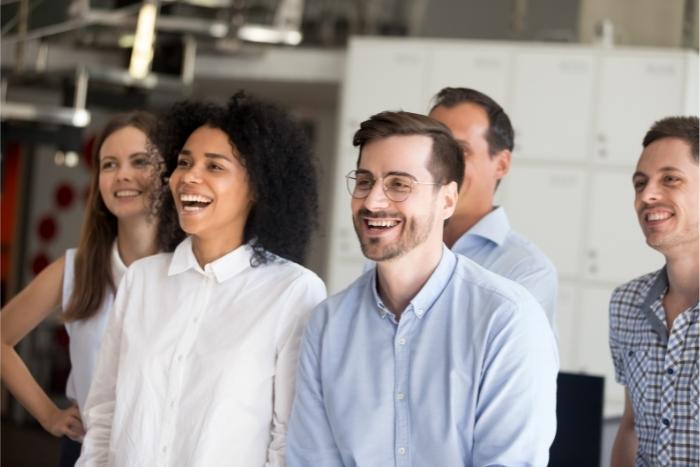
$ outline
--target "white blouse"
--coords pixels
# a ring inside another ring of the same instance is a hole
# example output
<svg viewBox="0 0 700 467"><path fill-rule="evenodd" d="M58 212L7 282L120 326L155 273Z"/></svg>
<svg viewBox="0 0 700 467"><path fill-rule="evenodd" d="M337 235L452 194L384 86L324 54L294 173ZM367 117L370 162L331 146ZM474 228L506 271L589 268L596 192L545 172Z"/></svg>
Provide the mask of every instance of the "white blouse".
<svg viewBox="0 0 700 467"><path fill-rule="evenodd" d="M293 398L298 352L304 326L309 313L326 295L325 286L314 273L294 263L280 260L253 268L250 264L252 249L246 244L202 268L197 264L190 239L186 239L171 254L160 254L137 261L128 269L118 290L113 313L107 328L86 407L87 432L78 466L229 466L234 467L283 466L287 424Z"/></svg>
<svg viewBox="0 0 700 467"><path fill-rule="evenodd" d="M99 309L94 315L87 319L66 322L65 327L69 337L69 352L71 367L66 388L67 397L77 402L79 408L83 411L86 401L104 332L113 306L114 296L111 290L107 290ZM62 310L66 310L74 288L74 269L76 249L68 249L65 254L62 296ZM127 269L119 254L116 241L115 241L112 248L111 261L111 269L115 285L119 284L123 275Z"/></svg>

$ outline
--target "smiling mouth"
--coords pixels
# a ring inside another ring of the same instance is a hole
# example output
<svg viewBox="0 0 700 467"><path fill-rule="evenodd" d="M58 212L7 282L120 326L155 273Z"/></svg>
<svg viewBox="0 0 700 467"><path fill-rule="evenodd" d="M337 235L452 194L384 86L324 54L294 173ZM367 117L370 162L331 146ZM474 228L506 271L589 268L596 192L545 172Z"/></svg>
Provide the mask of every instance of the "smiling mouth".
<svg viewBox="0 0 700 467"><path fill-rule="evenodd" d="M181 194L179 198L183 211L188 212L198 212L204 209L213 202L213 199L202 195L190 194Z"/></svg>
<svg viewBox="0 0 700 467"><path fill-rule="evenodd" d="M364 218L363 220L367 229L371 232L381 232L389 230L399 225L401 221L393 219Z"/></svg>
<svg viewBox="0 0 700 467"><path fill-rule="evenodd" d="M646 222L651 223L661 222L671 218L673 215L672 213L664 211L665 212L654 212L646 213L643 217Z"/></svg>
<svg viewBox="0 0 700 467"><path fill-rule="evenodd" d="M142 194L142 192L137 190L119 190L114 193L114 197L117 198L129 198L138 196Z"/></svg>

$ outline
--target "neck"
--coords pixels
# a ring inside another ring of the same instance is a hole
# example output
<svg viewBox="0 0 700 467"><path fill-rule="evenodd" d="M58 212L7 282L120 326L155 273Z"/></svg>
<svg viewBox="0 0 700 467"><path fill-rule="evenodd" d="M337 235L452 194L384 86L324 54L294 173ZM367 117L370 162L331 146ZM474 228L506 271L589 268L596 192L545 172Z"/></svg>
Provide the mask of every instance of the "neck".
<svg viewBox="0 0 700 467"><path fill-rule="evenodd" d="M699 252L697 242L694 242L694 245L689 248L685 246L684 251L679 251L675 254L665 255L666 259L667 273L669 284L669 288L667 295L682 304L684 309L689 307L698 302L699 290L699 269L698 254Z"/></svg>
<svg viewBox="0 0 700 467"><path fill-rule="evenodd" d="M150 220L144 217L129 219L119 219L118 224L117 246L120 256L126 266L141 258L155 254L158 250L156 241L157 223L155 220Z"/></svg>
<svg viewBox="0 0 700 467"><path fill-rule="evenodd" d="M193 252L199 264L202 268L206 265L222 257L239 247L243 244L243 230L237 235L231 236L230 234L224 235L217 235L205 237L192 235Z"/></svg>
<svg viewBox="0 0 700 467"><path fill-rule="evenodd" d="M484 217L491 212L494 208L492 204L492 198L487 202L483 202L478 204L474 203L470 206L468 204L457 210L449 220L444 231L444 242L450 248L468 231Z"/></svg>
<svg viewBox="0 0 700 467"><path fill-rule="evenodd" d="M377 263L377 270L378 292L384 303L398 320L403 311L428 280L441 260L442 254L442 244L440 247L424 253L413 250L398 258Z"/></svg>

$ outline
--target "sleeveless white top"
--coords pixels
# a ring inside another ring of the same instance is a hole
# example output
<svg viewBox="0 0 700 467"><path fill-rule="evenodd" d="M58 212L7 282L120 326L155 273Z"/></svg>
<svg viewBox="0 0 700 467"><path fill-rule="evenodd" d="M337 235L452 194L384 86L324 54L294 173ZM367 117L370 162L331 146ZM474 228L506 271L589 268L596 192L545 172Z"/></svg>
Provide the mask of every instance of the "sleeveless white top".
<svg viewBox="0 0 700 467"><path fill-rule="evenodd" d="M84 408L98 356L103 335L111 312L114 299L114 295L108 291L97 313L88 319L72 321L64 324L70 338L69 343L69 352L71 368L67 383L66 394L68 398L75 401L80 409ZM66 309L73 291L74 273L74 265L76 249L68 249L65 255L62 296L62 310ZM115 240L112 251L111 260L112 272L115 285L118 285L127 268L120 257Z"/></svg>

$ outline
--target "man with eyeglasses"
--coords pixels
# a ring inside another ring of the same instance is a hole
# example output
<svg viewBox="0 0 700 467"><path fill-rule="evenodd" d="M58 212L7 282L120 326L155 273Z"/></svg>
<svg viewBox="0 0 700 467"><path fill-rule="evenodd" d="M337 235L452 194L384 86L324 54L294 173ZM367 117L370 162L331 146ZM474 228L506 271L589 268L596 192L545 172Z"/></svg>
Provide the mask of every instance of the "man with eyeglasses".
<svg viewBox="0 0 700 467"><path fill-rule="evenodd" d="M364 255L378 264L346 289L318 306L307 326L300 357L296 396L288 431L287 463L290 467L455 466L517 465L546 466L555 430L555 390L558 359L555 341L540 305L524 288L449 250L443 243L444 223L454 212L464 171L463 151L445 126L428 117L405 112L383 112L362 123L352 142L360 149L357 168L347 176L354 225Z"/></svg>

